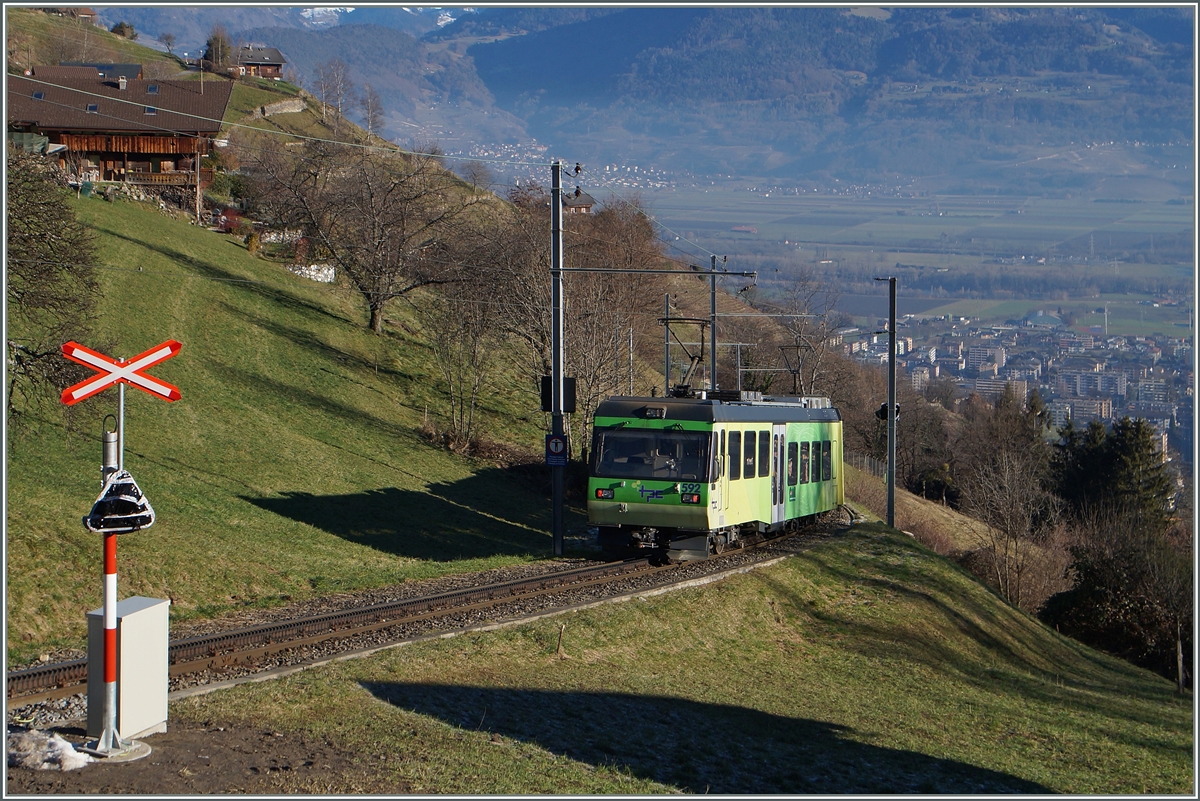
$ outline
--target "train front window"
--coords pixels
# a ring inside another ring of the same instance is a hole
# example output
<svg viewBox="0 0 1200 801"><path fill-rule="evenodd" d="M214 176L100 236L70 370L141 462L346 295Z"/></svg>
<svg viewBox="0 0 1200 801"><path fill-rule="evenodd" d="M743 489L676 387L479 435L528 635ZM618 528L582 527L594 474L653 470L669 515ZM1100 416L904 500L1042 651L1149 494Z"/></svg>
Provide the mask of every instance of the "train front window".
<svg viewBox="0 0 1200 801"><path fill-rule="evenodd" d="M709 437L706 433L623 428L612 430L596 430L594 440L593 474L598 477L696 481L708 481Z"/></svg>

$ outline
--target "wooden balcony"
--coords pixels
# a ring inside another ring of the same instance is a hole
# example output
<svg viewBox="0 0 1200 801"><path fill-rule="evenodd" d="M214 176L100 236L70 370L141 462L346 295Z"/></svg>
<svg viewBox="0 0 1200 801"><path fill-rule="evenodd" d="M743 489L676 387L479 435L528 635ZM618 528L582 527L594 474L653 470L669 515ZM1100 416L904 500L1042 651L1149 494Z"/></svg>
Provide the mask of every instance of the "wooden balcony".
<svg viewBox="0 0 1200 801"><path fill-rule="evenodd" d="M127 171L124 177L124 182L142 185L168 185L195 186L195 171L178 171L154 173ZM214 171L210 168L201 168L200 173L201 186L205 186L212 183Z"/></svg>

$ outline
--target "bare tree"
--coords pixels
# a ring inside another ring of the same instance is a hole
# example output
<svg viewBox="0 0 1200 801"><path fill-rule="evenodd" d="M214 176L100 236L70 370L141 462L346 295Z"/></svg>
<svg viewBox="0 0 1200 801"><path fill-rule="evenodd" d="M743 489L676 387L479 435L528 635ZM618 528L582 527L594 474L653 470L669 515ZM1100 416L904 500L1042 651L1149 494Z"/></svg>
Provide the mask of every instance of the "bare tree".
<svg viewBox="0 0 1200 801"><path fill-rule="evenodd" d="M563 285L566 305L565 331L568 373L576 378L576 411L571 426L579 432L577 442L581 450L589 444L594 409L605 396L618 392L628 377L626 345L628 329L637 325L639 316L652 316L655 299L664 285L660 277L631 273L575 273ZM662 248L639 200L608 202L595 214L571 217L565 226L566 254L570 266L606 269L639 270L661 266Z"/></svg>
<svg viewBox="0 0 1200 801"><path fill-rule="evenodd" d="M421 287L457 280L446 247L463 215L474 201L455 190L455 181L430 158L369 151L326 142L313 142L298 156L270 151L258 151L250 161L264 216L283 228L300 229L310 242L316 256L329 259L340 275L363 297L369 309L371 330L382 331L384 307L392 300Z"/></svg>
<svg viewBox="0 0 1200 801"><path fill-rule="evenodd" d="M228 65L232 58L232 48L229 35L224 26L218 23L211 30L207 41L203 59L209 61L213 70L218 70Z"/></svg>
<svg viewBox="0 0 1200 801"><path fill-rule="evenodd" d="M383 114L383 107L382 100L377 92L368 84L364 84L361 95L357 98L359 107L362 113L364 125L369 139L373 136L378 136L382 128Z"/></svg>
<svg viewBox="0 0 1200 801"><path fill-rule="evenodd" d="M962 485L966 508L985 526L976 543L988 553L997 587L1003 596L1014 605L1023 608L1024 580L1038 554L1039 546L1047 541L1059 522L1061 503L1057 497L1043 488L1038 480L1037 457L1028 451L1016 450L1001 450L985 463L966 473Z"/></svg>
<svg viewBox="0 0 1200 801"><path fill-rule="evenodd" d="M168 32L163 32L158 37L159 40L167 49L168 54L173 54L173 47L178 39L175 34Z"/></svg>
<svg viewBox="0 0 1200 801"><path fill-rule="evenodd" d="M791 315L780 319L792 340L784 352L790 352L790 365L795 383L794 389L800 396L812 394L817 386L823 383L826 371L837 344L834 340L836 330L848 322L849 317L835 308L841 293L831 282L816 280L810 269L803 266L786 286L780 306L783 314Z"/></svg>
<svg viewBox="0 0 1200 801"><path fill-rule="evenodd" d="M449 409L449 427L444 433L445 444L452 450L461 451L469 449L476 435L476 414L481 393L488 387L496 371L499 329L495 320L501 312L497 306L478 294L476 282L469 280L465 270L459 281L447 283L418 305L418 314L427 333Z"/></svg>
<svg viewBox="0 0 1200 801"><path fill-rule="evenodd" d="M1040 548L1058 527L1062 513L1062 501L1050 491L1050 450L1043 436L1043 420L1036 410L1027 410L1023 402L1009 389L993 406L974 395L964 407L965 421L953 448L959 459L959 480L964 508L988 527L979 544L990 556L998 589L1012 604L1020 606L1025 601L1023 582Z"/></svg>
<svg viewBox="0 0 1200 801"><path fill-rule="evenodd" d="M42 387L65 388L78 372L60 355L60 344L87 331L100 292L95 275L95 249L91 233L77 221L56 171L41 158L10 148L8 153L7 208L8 391L7 410L10 421L20 416L20 410L37 401Z"/></svg>
<svg viewBox="0 0 1200 801"><path fill-rule="evenodd" d="M315 80L314 87L322 105L322 115L325 120L331 107L336 113L333 120L334 134L338 135L342 115L352 102L354 95L354 89L350 79L349 66L341 59L335 58L316 66L314 73Z"/></svg>
<svg viewBox="0 0 1200 801"><path fill-rule="evenodd" d="M529 185L509 191L510 204L496 210L487 256L480 258L489 301L503 309L496 322L509 344L505 354L511 359L522 390L535 405L541 376L551 373L550 220L550 197L541 186ZM572 273L564 281L566 375L576 378L576 412L570 423L572 446L587 447L593 410L603 396L616 392L628 381L627 333L631 327L641 328L640 315L653 316L648 307L662 284L653 276L614 274ZM637 269L657 264L661 253L649 224L636 204L612 204L598 213L566 220L566 265Z"/></svg>
<svg viewBox="0 0 1200 801"><path fill-rule="evenodd" d="M319 64L314 69L313 78L309 86L320 102L321 107L322 121L327 121L331 81L326 68L326 64Z"/></svg>
<svg viewBox="0 0 1200 801"><path fill-rule="evenodd" d="M493 175L486 165L477 161L471 161L462 166L460 170L460 174L463 179L471 185L473 190L477 191L482 188L486 188L490 186L493 180Z"/></svg>

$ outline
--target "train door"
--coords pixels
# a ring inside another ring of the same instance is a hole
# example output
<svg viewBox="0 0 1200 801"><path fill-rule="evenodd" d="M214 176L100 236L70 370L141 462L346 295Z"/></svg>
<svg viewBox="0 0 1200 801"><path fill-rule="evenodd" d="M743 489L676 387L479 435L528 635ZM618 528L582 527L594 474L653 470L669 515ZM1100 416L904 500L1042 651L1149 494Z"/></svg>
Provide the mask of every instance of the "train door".
<svg viewBox="0 0 1200 801"><path fill-rule="evenodd" d="M721 527L725 527L725 520L729 502L729 473L731 468L727 452L726 431L722 429L713 433L713 448L718 457L715 461L718 472L714 477L714 485L717 489L713 507L716 511L717 525Z"/></svg>
<svg viewBox="0 0 1200 801"><path fill-rule="evenodd" d="M785 488L786 428L785 424L773 424L772 429L772 450L771 505L772 510L771 519L772 524L782 523L787 518L785 501L786 493Z"/></svg>

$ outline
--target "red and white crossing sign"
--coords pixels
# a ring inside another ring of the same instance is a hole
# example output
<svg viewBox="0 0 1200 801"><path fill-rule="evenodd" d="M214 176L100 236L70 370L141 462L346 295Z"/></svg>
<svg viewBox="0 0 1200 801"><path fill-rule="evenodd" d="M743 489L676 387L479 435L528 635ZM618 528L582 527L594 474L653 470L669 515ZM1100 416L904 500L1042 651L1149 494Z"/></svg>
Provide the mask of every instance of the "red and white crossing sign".
<svg viewBox="0 0 1200 801"><path fill-rule="evenodd" d="M183 345L178 341L169 340L129 360L117 360L72 341L62 345L62 353L66 358L97 370L100 374L70 387L62 392L61 399L64 404L72 405L118 383L126 383L170 402L180 399L181 393L177 387L146 374L146 370L176 355Z"/></svg>

